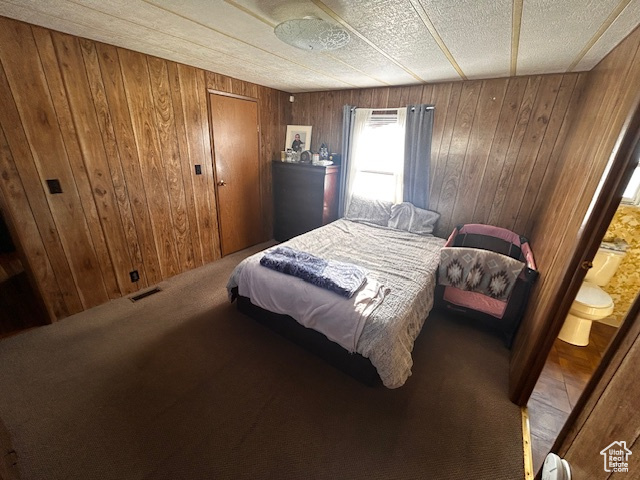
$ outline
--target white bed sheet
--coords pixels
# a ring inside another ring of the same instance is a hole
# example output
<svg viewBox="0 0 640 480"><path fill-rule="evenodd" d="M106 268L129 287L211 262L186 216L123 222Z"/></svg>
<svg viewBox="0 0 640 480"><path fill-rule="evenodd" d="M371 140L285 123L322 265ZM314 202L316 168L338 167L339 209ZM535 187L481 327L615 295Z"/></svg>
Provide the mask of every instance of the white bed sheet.
<svg viewBox="0 0 640 480"><path fill-rule="evenodd" d="M440 249L444 246L445 240L433 236L419 235L399 230L340 219L330 224L285 242L290 247L311 253L323 258L353 263L367 269L369 278L389 289L384 300L375 307L365 320L355 348L356 352L369 359L377 370L384 385L389 388L401 387L411 374L412 363L411 352L415 341L433 304L435 281ZM228 291L237 286L245 266L260 259L263 251L239 263L227 284ZM285 290L288 295L301 298L297 293ZM308 289L323 290L310 285L304 295L309 296ZM248 291L248 286L240 290Z"/></svg>
<svg viewBox="0 0 640 480"><path fill-rule="evenodd" d="M351 298L344 297L326 289L320 288L299 278L263 267L258 256L253 256L239 274L237 281L239 295L249 298L254 305L275 313L288 315L304 326L318 331L350 352L355 352L357 344L367 318L384 299L389 290L374 280L368 279Z"/></svg>

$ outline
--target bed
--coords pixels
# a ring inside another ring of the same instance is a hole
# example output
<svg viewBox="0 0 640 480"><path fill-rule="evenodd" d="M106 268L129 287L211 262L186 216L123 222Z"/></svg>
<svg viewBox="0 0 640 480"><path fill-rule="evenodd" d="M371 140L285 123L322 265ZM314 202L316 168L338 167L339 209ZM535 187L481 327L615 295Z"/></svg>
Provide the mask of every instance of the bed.
<svg viewBox="0 0 640 480"><path fill-rule="evenodd" d="M337 362L348 362L351 357L356 363L355 370L367 370L366 363L370 362L382 384L389 388L397 388L403 385L411 374L413 345L433 305L434 299L435 276L439 259L439 253L446 241L426 233L413 233L411 228L393 223L383 218L377 222L370 216L349 216L280 244L330 260L355 264L366 270L368 278L377 283L384 291L383 299L374 306L363 321L354 344L349 340L336 349L336 339L328 343L333 355L337 350L343 358ZM239 308L254 317L259 317L272 327L283 328L279 323L295 318L296 314L288 311L278 302L285 297L284 304L290 304L292 299L301 304L321 297L316 308L326 309L329 316L324 319L314 319L312 345L318 342L318 331L323 335L321 322L340 323L341 318L334 318L335 310L326 306L328 296L339 296L294 277L260 266L260 258L272 248L243 260L234 270L227 285L230 298L239 297ZM262 300L255 301L262 287L254 285L256 277L266 277L268 286ZM435 223L432 215L430 232Z"/></svg>

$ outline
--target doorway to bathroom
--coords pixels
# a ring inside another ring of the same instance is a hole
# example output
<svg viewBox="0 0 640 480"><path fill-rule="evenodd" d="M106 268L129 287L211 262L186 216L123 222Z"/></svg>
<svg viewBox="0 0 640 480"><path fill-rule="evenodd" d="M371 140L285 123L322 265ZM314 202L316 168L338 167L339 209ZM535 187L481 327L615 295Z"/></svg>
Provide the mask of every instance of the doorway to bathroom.
<svg viewBox="0 0 640 480"><path fill-rule="evenodd" d="M611 296L614 304L614 311L604 319L592 322L587 345L579 346L556 338L542 371L527 405L530 422L532 457L534 472L538 471L572 411L600 363L640 289L640 279L637 275L640 265L640 206L620 204L603 240L610 241L614 238L624 240L627 244L625 255L611 281L601 288Z"/></svg>
<svg viewBox="0 0 640 480"><path fill-rule="evenodd" d="M640 141L636 141L627 169L636 168L627 185L622 201L618 205L600 241L601 245L605 242L607 246L614 244L624 249L624 255L611 278L602 288L611 298L614 304L613 311L604 318L592 322L586 345L575 345L556 337L541 374L527 403L531 440L533 472L539 471L546 456L571 424L570 416L574 410L579 411L592 390L591 379L601 372L604 357L610 358L624 336L628 322L627 314L638 297L640 290L640 278L637 274L640 266L640 169L637 165L640 157Z"/></svg>

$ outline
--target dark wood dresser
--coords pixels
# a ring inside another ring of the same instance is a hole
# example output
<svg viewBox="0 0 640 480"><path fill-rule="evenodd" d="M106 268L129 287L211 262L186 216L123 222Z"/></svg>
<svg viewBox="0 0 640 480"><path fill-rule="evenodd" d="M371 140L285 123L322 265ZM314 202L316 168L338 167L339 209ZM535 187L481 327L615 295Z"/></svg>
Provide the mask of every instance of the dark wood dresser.
<svg viewBox="0 0 640 480"><path fill-rule="evenodd" d="M274 208L274 238L279 241L286 240L331 222L337 219L340 170L340 165L322 166L309 164L274 161L272 165Z"/></svg>

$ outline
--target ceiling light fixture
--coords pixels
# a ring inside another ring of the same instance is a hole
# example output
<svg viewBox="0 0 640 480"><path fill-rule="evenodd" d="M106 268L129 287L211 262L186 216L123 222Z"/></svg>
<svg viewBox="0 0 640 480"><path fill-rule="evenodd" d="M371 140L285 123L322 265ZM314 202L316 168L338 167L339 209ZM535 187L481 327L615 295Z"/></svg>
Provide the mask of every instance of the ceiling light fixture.
<svg viewBox="0 0 640 480"><path fill-rule="evenodd" d="M350 40L350 36L348 32L340 27L331 24L315 17L305 17L302 19L294 19L285 21L277 25L274 30L276 36L283 42L300 49L314 51L323 51L334 50L345 46Z"/></svg>

